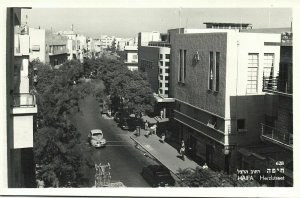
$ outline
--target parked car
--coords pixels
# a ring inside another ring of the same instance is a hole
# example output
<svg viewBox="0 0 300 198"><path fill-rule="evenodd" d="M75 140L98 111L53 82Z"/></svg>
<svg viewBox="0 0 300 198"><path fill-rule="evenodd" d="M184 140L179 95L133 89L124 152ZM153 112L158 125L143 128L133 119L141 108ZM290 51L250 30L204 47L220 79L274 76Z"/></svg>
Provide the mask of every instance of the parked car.
<svg viewBox="0 0 300 198"><path fill-rule="evenodd" d="M175 181L170 172L165 166L161 165L150 165L148 166L143 168L141 174L146 181L153 187L158 187L173 186L175 185Z"/></svg>
<svg viewBox="0 0 300 198"><path fill-rule="evenodd" d="M135 125L134 120L133 118L121 118L119 123L120 127L124 130L127 130L132 131L136 129Z"/></svg>
<svg viewBox="0 0 300 198"><path fill-rule="evenodd" d="M92 129L89 134L88 136L90 145L91 145L97 148L102 147L104 147L106 144L106 140L103 136L103 134L102 130L98 129Z"/></svg>

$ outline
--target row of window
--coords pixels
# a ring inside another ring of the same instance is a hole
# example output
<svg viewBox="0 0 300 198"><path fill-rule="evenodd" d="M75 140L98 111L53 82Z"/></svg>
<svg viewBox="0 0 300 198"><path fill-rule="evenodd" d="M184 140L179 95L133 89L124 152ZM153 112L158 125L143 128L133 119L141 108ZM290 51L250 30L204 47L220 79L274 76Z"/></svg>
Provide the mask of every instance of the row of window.
<svg viewBox="0 0 300 198"><path fill-rule="evenodd" d="M166 68L165 71L165 73L170 73L170 69L168 68ZM160 74L163 74L163 69L159 69Z"/></svg>
<svg viewBox="0 0 300 198"><path fill-rule="evenodd" d="M160 75L160 80L164 80L168 81L169 80L169 76L165 76L165 79L163 75Z"/></svg>
<svg viewBox="0 0 300 198"><path fill-rule="evenodd" d="M170 66L170 62L165 62L165 65L163 65L163 61L160 61L160 66Z"/></svg>
<svg viewBox="0 0 300 198"><path fill-rule="evenodd" d="M258 87L258 78L259 58L259 54L257 53L249 53L248 56L248 62L247 81L247 85L246 92L249 93L257 93ZM270 80L273 76L274 78L274 53L264 53L263 72L263 76L266 77L270 77Z"/></svg>
<svg viewBox="0 0 300 198"><path fill-rule="evenodd" d="M165 59L170 59L170 54L165 54ZM163 54L159 54L159 58L162 59L163 59Z"/></svg>

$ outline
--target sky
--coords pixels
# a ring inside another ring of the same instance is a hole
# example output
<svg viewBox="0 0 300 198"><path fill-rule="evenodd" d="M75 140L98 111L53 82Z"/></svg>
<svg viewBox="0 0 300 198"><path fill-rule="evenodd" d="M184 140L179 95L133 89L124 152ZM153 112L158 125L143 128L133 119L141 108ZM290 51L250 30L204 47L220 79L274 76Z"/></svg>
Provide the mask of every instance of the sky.
<svg viewBox="0 0 300 198"><path fill-rule="evenodd" d="M52 29L56 31L63 30L70 30L73 23L74 30L78 33L93 37L99 37L104 34L119 37L135 37L140 32L158 31L163 33L170 29L179 27L181 22L181 27L194 28L205 28L203 22L218 22L251 23L254 28L265 28L290 27L292 19L292 9L288 8L180 8L93 8L34 8L22 10L22 22L27 17L27 22L30 27L48 29Z"/></svg>

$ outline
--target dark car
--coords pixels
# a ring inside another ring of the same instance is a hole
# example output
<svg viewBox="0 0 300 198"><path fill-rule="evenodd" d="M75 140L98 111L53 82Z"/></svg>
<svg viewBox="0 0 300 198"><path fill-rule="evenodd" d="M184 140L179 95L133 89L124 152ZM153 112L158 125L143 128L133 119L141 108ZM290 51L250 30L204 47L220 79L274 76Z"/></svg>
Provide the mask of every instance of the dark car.
<svg viewBox="0 0 300 198"><path fill-rule="evenodd" d="M175 185L175 181L170 172L165 166L161 165L150 165L148 166L143 168L142 172L141 174L146 181L153 187L158 187L173 186Z"/></svg>
<svg viewBox="0 0 300 198"><path fill-rule="evenodd" d="M119 123L120 127L124 130L128 130L131 131L135 130L136 126L135 128L135 124L134 119L130 118L121 118Z"/></svg>

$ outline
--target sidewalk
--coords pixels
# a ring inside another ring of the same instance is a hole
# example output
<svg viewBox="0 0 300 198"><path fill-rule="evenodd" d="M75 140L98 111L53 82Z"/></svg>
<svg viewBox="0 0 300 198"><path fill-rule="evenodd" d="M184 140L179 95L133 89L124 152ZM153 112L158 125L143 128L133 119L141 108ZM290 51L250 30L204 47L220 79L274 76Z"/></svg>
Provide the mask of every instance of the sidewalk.
<svg viewBox="0 0 300 198"><path fill-rule="evenodd" d="M141 132L140 136L136 137L135 135L131 136L130 138L138 144L161 163L165 166L173 173L177 176L179 168L183 169L188 168L195 168L199 165L185 156L185 160L182 160L179 156L179 155L178 151L167 143L166 142L164 143L160 142L160 138L156 135L151 134L148 138L144 135L147 133L143 130L141 130Z"/></svg>

